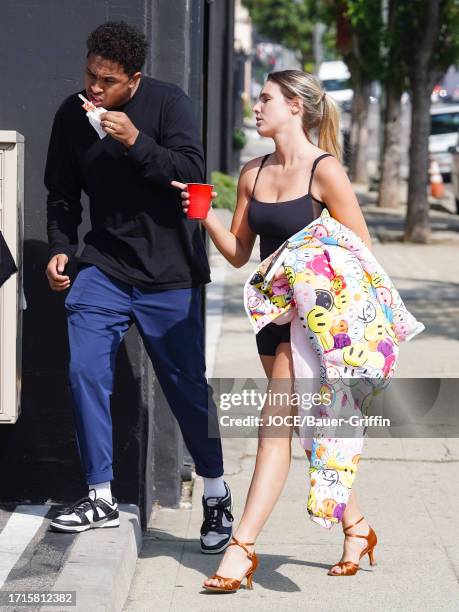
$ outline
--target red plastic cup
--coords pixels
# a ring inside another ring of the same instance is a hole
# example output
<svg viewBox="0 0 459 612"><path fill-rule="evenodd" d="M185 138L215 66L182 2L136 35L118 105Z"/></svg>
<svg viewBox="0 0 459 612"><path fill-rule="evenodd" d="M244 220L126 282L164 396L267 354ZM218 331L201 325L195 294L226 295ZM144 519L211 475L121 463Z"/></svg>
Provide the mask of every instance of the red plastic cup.
<svg viewBox="0 0 459 612"><path fill-rule="evenodd" d="M211 203L211 193L213 189L213 185L209 184L193 183L187 183L187 190L189 194L189 202L187 214L187 218L194 219L205 219L209 210Z"/></svg>

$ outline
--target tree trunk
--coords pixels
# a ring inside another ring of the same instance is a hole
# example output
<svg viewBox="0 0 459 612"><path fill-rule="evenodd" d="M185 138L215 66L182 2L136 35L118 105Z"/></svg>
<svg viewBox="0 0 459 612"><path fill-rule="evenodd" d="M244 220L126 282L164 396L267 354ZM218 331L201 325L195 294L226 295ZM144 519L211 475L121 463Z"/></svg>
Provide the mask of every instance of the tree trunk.
<svg viewBox="0 0 459 612"><path fill-rule="evenodd" d="M403 89L403 76L400 59L393 42L389 50L387 75L384 84L386 105L384 110L383 125L383 147L380 155L381 163L381 172L379 188L378 205L383 208L397 208L400 203L400 174L401 152L400 136L402 127L401 114L402 114L401 97ZM396 0L390 0L388 26L389 31L393 32L395 28L396 10Z"/></svg>
<svg viewBox="0 0 459 612"><path fill-rule="evenodd" d="M386 91L386 105L384 123L384 134L379 191L378 206L385 208L397 208L400 204L400 174L401 152L400 139L401 123L401 92L397 89L389 81Z"/></svg>
<svg viewBox="0 0 459 612"><path fill-rule="evenodd" d="M408 204L405 228L405 240L422 243L428 242L430 233L429 206L427 189L428 177L429 155L428 151L430 127L430 95L431 91L430 80L419 75L412 87L411 138L409 156L410 169L408 187Z"/></svg>
<svg viewBox="0 0 459 612"><path fill-rule="evenodd" d="M410 171L408 187L408 197L407 216L405 226L405 240L420 243L427 243L430 234L429 205L427 191L429 154L428 150L430 129L430 95L437 75L432 72L431 64L432 56L434 52L439 25L439 5L438 0L425 0L425 19L422 29L419 33L419 44L418 51L410 68L410 76L412 96L411 138L409 155L410 165Z"/></svg>
<svg viewBox="0 0 459 612"><path fill-rule="evenodd" d="M368 183L367 158L368 124L370 84L360 79L360 77L354 74L353 79L354 92L352 103L352 113L350 139L350 152L351 152L349 173L352 181L360 183Z"/></svg>

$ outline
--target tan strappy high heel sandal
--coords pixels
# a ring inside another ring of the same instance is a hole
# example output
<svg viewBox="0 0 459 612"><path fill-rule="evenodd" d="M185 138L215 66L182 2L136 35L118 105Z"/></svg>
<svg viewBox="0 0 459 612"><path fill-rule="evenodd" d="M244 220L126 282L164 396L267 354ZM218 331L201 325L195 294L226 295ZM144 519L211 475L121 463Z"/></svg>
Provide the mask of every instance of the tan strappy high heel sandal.
<svg viewBox="0 0 459 612"><path fill-rule="evenodd" d="M247 578L247 589L253 589L253 575L258 566L258 559L255 552L251 552L245 547L256 543L241 543L233 536L229 546L236 545L242 548L246 552L247 556L251 561L252 565L240 581L238 579L223 577L217 574L213 575L208 579L216 579L220 580L222 584L219 586L210 586L203 583L203 587L208 590L222 592L232 592L237 591L240 587L243 579Z"/></svg>
<svg viewBox="0 0 459 612"><path fill-rule="evenodd" d="M371 567L377 564L374 558L374 549L377 542L377 538L375 533L371 527L369 527L369 532L366 536L357 534L353 535L345 533L350 529L362 521L365 518L362 516L357 522L345 528L343 526L343 532L350 537L357 537L366 539L367 545L361 553L359 558L359 562L364 555L368 554ZM355 575L360 568L359 564L349 561L335 563L332 567L338 566L341 567L341 573L333 572L331 567L328 573L331 576L348 576Z"/></svg>

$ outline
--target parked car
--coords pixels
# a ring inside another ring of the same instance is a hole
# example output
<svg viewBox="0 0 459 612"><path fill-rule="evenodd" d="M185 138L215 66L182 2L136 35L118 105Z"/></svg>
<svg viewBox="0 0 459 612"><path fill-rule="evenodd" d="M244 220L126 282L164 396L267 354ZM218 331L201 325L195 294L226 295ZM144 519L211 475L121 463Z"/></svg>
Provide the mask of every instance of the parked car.
<svg viewBox="0 0 459 612"><path fill-rule="evenodd" d="M438 95L440 102L455 103L459 102L459 72L455 66L450 66L438 84L439 88ZM435 87L433 93L435 96Z"/></svg>
<svg viewBox="0 0 459 612"><path fill-rule="evenodd" d="M448 95L448 93L446 89L439 83L437 84L436 84L431 94L431 102L434 103L445 101Z"/></svg>
<svg viewBox="0 0 459 612"><path fill-rule="evenodd" d="M351 86L349 70L343 61L327 61L321 63L318 74L318 77L321 82L323 87L336 102L346 111L350 110L353 93Z"/></svg>
<svg viewBox="0 0 459 612"><path fill-rule="evenodd" d="M438 162L442 174L445 180L449 180L451 173L452 155L450 149L457 144L457 136L459 129L459 104L448 105L432 106L430 111L431 119L431 123L429 141L429 153L432 158Z"/></svg>
<svg viewBox="0 0 459 612"><path fill-rule="evenodd" d="M459 131L457 137L457 141L456 145L450 148L450 152L452 157L451 170L451 178L452 188L455 200L456 206L456 211L459 215Z"/></svg>

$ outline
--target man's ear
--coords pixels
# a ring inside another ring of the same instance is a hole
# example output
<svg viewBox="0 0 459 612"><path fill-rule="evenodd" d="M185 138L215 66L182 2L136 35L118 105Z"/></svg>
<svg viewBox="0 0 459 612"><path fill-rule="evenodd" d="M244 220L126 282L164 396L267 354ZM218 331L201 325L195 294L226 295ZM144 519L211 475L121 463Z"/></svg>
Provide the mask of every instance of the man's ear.
<svg viewBox="0 0 459 612"><path fill-rule="evenodd" d="M129 87L132 88L136 86L142 74L139 70L138 72L134 73L130 79Z"/></svg>

